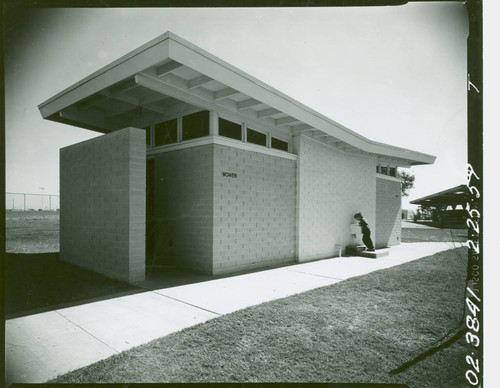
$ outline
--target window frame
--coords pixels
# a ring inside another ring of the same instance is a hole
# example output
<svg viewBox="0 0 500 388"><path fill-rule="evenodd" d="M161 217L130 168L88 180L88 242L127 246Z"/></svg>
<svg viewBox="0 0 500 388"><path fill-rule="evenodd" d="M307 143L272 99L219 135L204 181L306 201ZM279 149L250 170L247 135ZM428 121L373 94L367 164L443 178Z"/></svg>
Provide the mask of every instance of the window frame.
<svg viewBox="0 0 500 388"><path fill-rule="evenodd" d="M180 130L181 134L180 141L187 141L201 138L210 136L210 110L204 109L203 108L202 110L195 112L183 114L179 116L180 125L181 129ZM201 113L206 113L207 115L207 122L206 120L207 128L207 134L205 135L189 138L191 139L185 139L184 136L184 121L183 121L185 117L195 115ZM179 121L178 123L178 128L179 126Z"/></svg>
<svg viewBox="0 0 500 388"><path fill-rule="evenodd" d="M269 135L269 133L254 129L255 128L251 128L246 125L245 128L246 136L246 143L252 144L265 147L267 148L271 148L267 145L269 145L269 139L268 141ZM248 132L249 130L262 134L265 136L265 144L256 143L249 141L248 140Z"/></svg>
<svg viewBox="0 0 500 388"><path fill-rule="evenodd" d="M281 138L276 136L270 135L270 148L273 149L280 151L287 152L289 152L290 148L290 142ZM272 144L273 139L277 140L286 144L286 150L285 150L278 148L273 147Z"/></svg>
<svg viewBox="0 0 500 388"><path fill-rule="evenodd" d="M243 139L244 125L231 120L229 120L223 117L219 116L218 119L217 126L218 124L218 129L217 134L220 136L234 140L243 142ZM235 125L240 127L240 137L239 139L232 137L224 135L222 135L220 129L221 129L220 122L221 124L221 120L223 120L227 122Z"/></svg>
<svg viewBox="0 0 500 388"><path fill-rule="evenodd" d="M166 119L155 123L151 125L152 131L152 148L154 148L178 143L180 142L179 135L178 126L179 128L179 122L177 117L171 117L173 118ZM162 123L166 123L175 120L176 120L176 140L170 143L160 144L161 145L156 144L156 126L162 124Z"/></svg>

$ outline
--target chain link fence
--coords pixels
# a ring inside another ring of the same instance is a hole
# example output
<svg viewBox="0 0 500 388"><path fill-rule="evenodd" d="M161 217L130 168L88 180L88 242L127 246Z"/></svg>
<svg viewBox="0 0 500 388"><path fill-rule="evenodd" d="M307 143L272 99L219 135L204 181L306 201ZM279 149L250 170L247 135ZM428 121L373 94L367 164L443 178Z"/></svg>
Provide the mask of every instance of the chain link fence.
<svg viewBox="0 0 500 388"><path fill-rule="evenodd" d="M44 194L18 193L6 192L6 210L29 211L59 211L59 202L60 196L58 195Z"/></svg>

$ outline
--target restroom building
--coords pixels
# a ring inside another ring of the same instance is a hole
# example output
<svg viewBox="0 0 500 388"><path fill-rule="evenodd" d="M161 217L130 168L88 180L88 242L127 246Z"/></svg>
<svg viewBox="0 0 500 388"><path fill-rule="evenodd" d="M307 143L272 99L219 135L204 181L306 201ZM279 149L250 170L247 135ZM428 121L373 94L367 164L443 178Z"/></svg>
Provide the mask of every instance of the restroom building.
<svg viewBox="0 0 500 388"><path fill-rule="evenodd" d="M215 275L268 266L307 261L336 256L352 242L351 225L353 212L361 211L370 222L373 240L378 248L399 244L401 237L401 192L397 168L434 163L434 156L369 140L174 34L168 32L85 78L38 106L45 119L100 132L104 135L60 149L60 259L114 278L133 283L144 279L147 265L176 265L198 272Z"/></svg>

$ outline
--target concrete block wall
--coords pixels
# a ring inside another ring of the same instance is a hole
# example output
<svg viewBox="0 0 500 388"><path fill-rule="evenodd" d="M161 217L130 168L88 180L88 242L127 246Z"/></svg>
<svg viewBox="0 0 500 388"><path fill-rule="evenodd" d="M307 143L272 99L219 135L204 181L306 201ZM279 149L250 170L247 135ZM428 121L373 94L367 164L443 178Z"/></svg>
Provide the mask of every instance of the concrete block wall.
<svg viewBox="0 0 500 388"><path fill-rule="evenodd" d="M180 266L201 273L212 274L213 244L213 173L214 155L213 144L199 146L171 151L155 155L155 189L154 224L156 229L155 248L157 255L172 258Z"/></svg>
<svg viewBox="0 0 500 388"><path fill-rule="evenodd" d="M341 152L306 136L297 136L294 140L294 149L298 155L297 166L297 242L298 262L336 256L339 254L334 245L340 244L345 252L345 246L352 244L350 225L354 222L352 217L355 212L361 211L371 226L373 240L376 233L375 223L376 211L375 195L376 191L375 172L375 159Z"/></svg>
<svg viewBox="0 0 500 388"><path fill-rule="evenodd" d="M60 149L60 256L62 260L97 272L106 276L131 283L144 280L145 274L145 166L146 156L145 131L134 128L128 128Z"/></svg>
<svg viewBox="0 0 500 388"><path fill-rule="evenodd" d="M377 231L375 243L376 249L399 244L401 241L401 182L381 177L377 177L376 180L376 229Z"/></svg>
<svg viewBox="0 0 500 388"><path fill-rule="evenodd" d="M295 251L296 161L279 157L222 145L214 144L214 230L213 273L218 274L294 261Z"/></svg>

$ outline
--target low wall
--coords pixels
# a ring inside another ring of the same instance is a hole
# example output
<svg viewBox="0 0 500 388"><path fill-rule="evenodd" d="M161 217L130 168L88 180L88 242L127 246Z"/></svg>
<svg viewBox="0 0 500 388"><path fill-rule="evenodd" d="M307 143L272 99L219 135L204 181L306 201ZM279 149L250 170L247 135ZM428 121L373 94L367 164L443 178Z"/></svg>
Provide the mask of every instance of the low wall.
<svg viewBox="0 0 500 388"><path fill-rule="evenodd" d="M134 128L128 128L60 149L60 256L62 260L97 272L106 276L131 283L144 280L145 276L145 182L146 154L145 131Z"/></svg>

